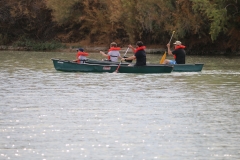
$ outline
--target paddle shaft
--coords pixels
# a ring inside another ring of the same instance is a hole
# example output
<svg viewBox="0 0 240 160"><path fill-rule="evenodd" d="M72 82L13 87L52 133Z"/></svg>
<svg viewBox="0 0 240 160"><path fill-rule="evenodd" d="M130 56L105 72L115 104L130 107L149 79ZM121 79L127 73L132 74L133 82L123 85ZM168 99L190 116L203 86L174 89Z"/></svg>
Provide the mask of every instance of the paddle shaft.
<svg viewBox="0 0 240 160"><path fill-rule="evenodd" d="M163 64L166 57L166 50L160 61L160 64ZM176 31L173 31L169 42L170 43L175 32Z"/></svg>
<svg viewBox="0 0 240 160"><path fill-rule="evenodd" d="M176 31L173 31L169 42L170 43L175 32Z"/></svg>
<svg viewBox="0 0 240 160"><path fill-rule="evenodd" d="M115 72L118 72L118 70L120 67L122 61L121 60ZM126 55L129 49L129 47L128 47L123 57Z"/></svg>
<svg viewBox="0 0 240 160"><path fill-rule="evenodd" d="M129 47L128 47L123 57L126 55L129 49Z"/></svg>

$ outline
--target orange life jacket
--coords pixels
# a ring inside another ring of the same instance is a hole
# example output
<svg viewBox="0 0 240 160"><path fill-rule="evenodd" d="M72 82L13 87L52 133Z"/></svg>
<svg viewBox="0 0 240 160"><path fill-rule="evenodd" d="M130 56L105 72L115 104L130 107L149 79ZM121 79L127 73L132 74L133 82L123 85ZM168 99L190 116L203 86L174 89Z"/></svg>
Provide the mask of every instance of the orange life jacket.
<svg viewBox="0 0 240 160"><path fill-rule="evenodd" d="M79 56L86 56L90 55L86 52L84 52L78 51L76 56L77 58L77 63L80 63Z"/></svg>
<svg viewBox="0 0 240 160"><path fill-rule="evenodd" d="M176 45L175 48L175 50L179 49L183 49L187 47L183 45ZM176 59L176 55L173 55L174 59Z"/></svg>
<svg viewBox="0 0 240 160"><path fill-rule="evenodd" d="M113 51L118 51L122 48L118 47L110 47L110 50L109 48L108 52Z"/></svg>
<svg viewBox="0 0 240 160"><path fill-rule="evenodd" d="M78 51L76 57L77 55L77 60L79 56L86 56L90 55L86 52L84 52Z"/></svg>
<svg viewBox="0 0 240 160"><path fill-rule="evenodd" d="M113 51L118 51L122 48L118 47L110 47L110 50L109 48L108 52ZM110 60L112 58L108 55L107 59Z"/></svg>
<svg viewBox="0 0 240 160"><path fill-rule="evenodd" d="M146 46L142 46L137 48L134 50L134 54L135 53L140 50L145 50L146 48Z"/></svg>

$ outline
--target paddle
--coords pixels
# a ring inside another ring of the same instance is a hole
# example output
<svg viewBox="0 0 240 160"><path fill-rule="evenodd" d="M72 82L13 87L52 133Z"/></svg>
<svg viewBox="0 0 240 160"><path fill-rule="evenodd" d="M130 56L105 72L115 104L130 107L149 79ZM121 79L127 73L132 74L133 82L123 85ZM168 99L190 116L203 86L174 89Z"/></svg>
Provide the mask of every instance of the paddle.
<svg viewBox="0 0 240 160"><path fill-rule="evenodd" d="M163 64L166 57L166 50L160 61L160 64ZM176 31L173 31L169 42L170 43L175 32Z"/></svg>
<svg viewBox="0 0 240 160"><path fill-rule="evenodd" d="M115 72L116 74L118 71L118 70L120 67L122 61L121 60ZM123 57L126 55L129 49L129 47L128 47Z"/></svg>
<svg viewBox="0 0 240 160"><path fill-rule="evenodd" d="M166 57L166 50L162 57L160 61L160 64L163 64Z"/></svg>

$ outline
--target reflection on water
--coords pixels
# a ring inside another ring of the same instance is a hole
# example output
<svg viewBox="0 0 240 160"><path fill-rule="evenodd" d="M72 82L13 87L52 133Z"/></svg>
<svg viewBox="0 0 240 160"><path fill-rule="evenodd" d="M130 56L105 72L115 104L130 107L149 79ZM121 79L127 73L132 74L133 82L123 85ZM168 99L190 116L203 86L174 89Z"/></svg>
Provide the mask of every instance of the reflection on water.
<svg viewBox="0 0 240 160"><path fill-rule="evenodd" d="M15 159L20 160L33 159L60 160L73 159L109 160L116 159L177 159L240 159L240 146L238 141L240 137L239 118L240 107L239 92L240 88L239 79L240 72L237 58L231 59L222 57L218 58L212 57L188 57L188 63L201 62L205 63L203 71L199 73L143 74L118 74L106 73L102 74L88 73L68 73L56 71L53 67L50 58L74 59L75 53L7 52L0 52L0 125L0 159ZM148 61L152 63L158 63L160 55L148 55ZM97 54L91 54L95 58L102 58Z"/></svg>

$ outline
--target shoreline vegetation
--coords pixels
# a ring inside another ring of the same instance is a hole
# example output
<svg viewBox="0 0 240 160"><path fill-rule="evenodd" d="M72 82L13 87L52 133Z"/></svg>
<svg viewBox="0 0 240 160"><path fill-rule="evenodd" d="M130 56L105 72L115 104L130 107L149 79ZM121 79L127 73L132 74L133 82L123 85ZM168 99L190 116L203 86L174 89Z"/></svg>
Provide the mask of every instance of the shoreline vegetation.
<svg viewBox="0 0 240 160"><path fill-rule="evenodd" d="M90 52L97 52L102 51L107 52L109 48L109 44L98 44L100 43L93 44L85 41L81 41L73 43L64 43L57 41L54 40L50 41L38 41L25 38L23 38L19 40L14 42L10 45L0 45L0 51L2 50L19 51L31 51L52 52L75 52L77 48L83 48L85 51ZM234 56L238 56L240 55L240 51L236 51L234 52L229 49L230 50L217 49L214 47L209 47L207 46L200 50L196 49L195 50L191 48L192 47L185 45L188 47L186 49L187 55L210 55L208 56L217 55ZM167 53L167 48L165 44L161 44L155 45L157 44L150 45L146 44L146 53L151 54L164 54L165 50ZM127 48L128 44L117 43L120 45L118 45L121 49L121 51L125 52Z"/></svg>
<svg viewBox="0 0 240 160"><path fill-rule="evenodd" d="M45 48L41 49L37 49L35 50L31 48L33 47L29 47L23 46L25 47L17 46L8 46L0 45L0 51L2 50L19 51L51 51L56 52L60 51L69 52L75 52L77 48L82 48L87 51L90 52L94 52L103 51L107 52L107 51L109 48L105 46L97 45L92 46L90 45L80 46L82 45L75 46L77 45L69 45L71 46L62 45L58 48L50 49ZM165 47L150 46L152 47L148 47L146 50L147 53L164 53L166 49L163 48ZM126 51L127 47L126 45L125 47L121 47L121 51Z"/></svg>
<svg viewBox="0 0 240 160"><path fill-rule="evenodd" d="M162 53L167 49L166 44L168 43L173 32L175 33L172 38L172 42L179 40L187 47L186 50L188 55L240 55L240 47L239 43L240 39L240 5L239 1L229 0L225 1L213 0L191 0L167 1L145 0L138 1L120 0L111 1L109 0L70 0L66 1L58 0L49 0L45 1L33 0L29 1L23 0L14 1L10 0L0 0L0 50L48 51L56 51L63 50L70 51L75 48L81 47L88 51L93 51L104 48L106 52L111 42L116 42L118 46L124 48L129 44L133 44L140 40L145 44L147 48L146 53Z"/></svg>
<svg viewBox="0 0 240 160"><path fill-rule="evenodd" d="M105 45L106 46L100 45L84 45L68 44L57 43L53 44L43 43L39 43L41 44L37 44L34 46L24 46L8 45L10 46L4 45L0 45L0 51L7 51L5 50L12 51L32 51L51 52L75 52L77 48L83 48L88 52L97 52L102 51L107 52L107 51L109 48ZM186 50L187 54L190 55L210 55L208 56L216 55L235 56L240 56L240 52L229 52L225 50L218 50L212 49L207 51L201 50L202 51L192 50ZM147 45L146 52L149 54L164 54L165 51L167 51L166 47L162 46L152 45ZM126 51L127 47L127 44L126 46L122 46L121 49L122 52Z"/></svg>

